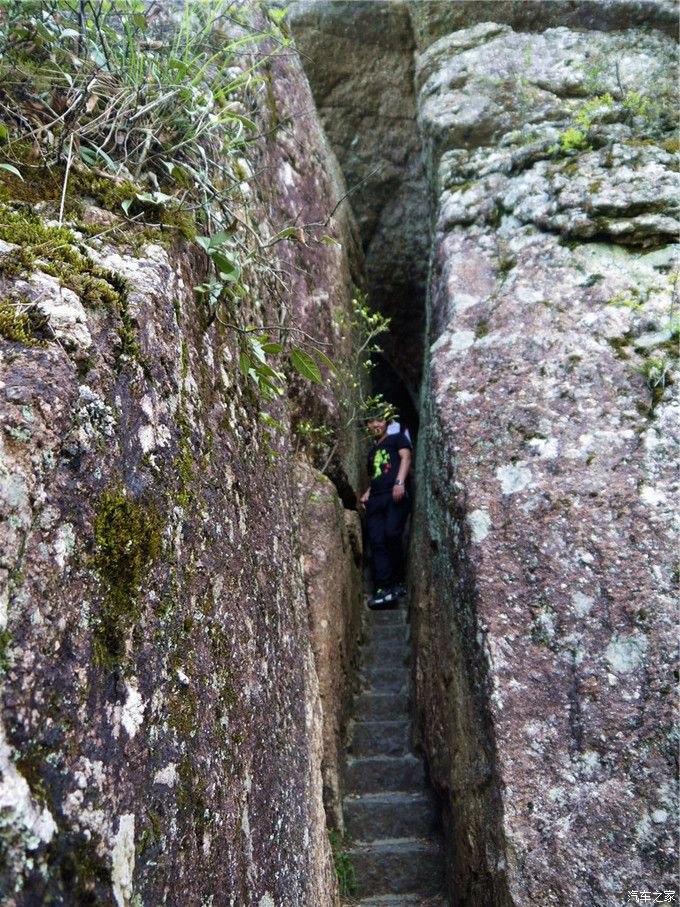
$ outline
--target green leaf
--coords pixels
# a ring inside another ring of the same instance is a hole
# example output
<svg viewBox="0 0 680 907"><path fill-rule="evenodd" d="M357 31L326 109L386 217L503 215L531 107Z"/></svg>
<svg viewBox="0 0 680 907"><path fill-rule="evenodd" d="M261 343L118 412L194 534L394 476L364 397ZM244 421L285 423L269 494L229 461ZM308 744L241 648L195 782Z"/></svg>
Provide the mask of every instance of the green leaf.
<svg viewBox="0 0 680 907"><path fill-rule="evenodd" d="M230 253L214 251L210 253L216 268L223 280L235 282L239 280L241 272L238 262L234 261Z"/></svg>
<svg viewBox="0 0 680 907"><path fill-rule="evenodd" d="M276 355L280 354L283 350L283 346L281 344L274 342L268 342L262 344L262 348L264 352L270 355Z"/></svg>
<svg viewBox="0 0 680 907"><path fill-rule="evenodd" d="M135 199L126 199L121 202L121 207L126 215L129 215L129 210Z"/></svg>
<svg viewBox="0 0 680 907"><path fill-rule="evenodd" d="M317 363L311 355L302 349L296 348L291 351L290 357L291 365L301 376L314 383L321 384L322 380L321 372Z"/></svg>
<svg viewBox="0 0 680 907"><path fill-rule="evenodd" d="M270 19L277 25L281 25L285 18L287 14L287 9L283 8L270 8L267 12Z"/></svg>
<svg viewBox="0 0 680 907"><path fill-rule="evenodd" d="M325 244L341 246L341 243L336 239L329 235L326 234L321 237L321 242Z"/></svg>
<svg viewBox="0 0 680 907"><path fill-rule="evenodd" d="M240 122L248 129L255 132L257 128L254 122L248 118L240 114L232 113L231 111L227 111L227 116Z"/></svg>
<svg viewBox="0 0 680 907"><path fill-rule="evenodd" d="M94 167L97 163L97 158L100 158L106 165L109 170L114 171L119 170L118 166L108 154L99 147L93 149L87 146L81 146L81 158L89 165Z"/></svg>
<svg viewBox="0 0 680 907"><path fill-rule="evenodd" d="M209 242L210 248L218 249L219 248L229 241L230 237L225 231L219 231L209 238Z"/></svg>
<svg viewBox="0 0 680 907"><path fill-rule="evenodd" d="M210 246L210 237L206 236L196 236L196 242L207 252L209 252Z"/></svg>
<svg viewBox="0 0 680 907"><path fill-rule="evenodd" d="M85 146L81 146L80 151L80 156L84 163L91 167L96 166L97 162L97 155L92 150Z"/></svg>
<svg viewBox="0 0 680 907"><path fill-rule="evenodd" d="M264 362L260 362L254 365L254 369L258 376L259 377L265 377L277 381L281 380L281 373L276 371Z"/></svg>
<svg viewBox="0 0 680 907"><path fill-rule="evenodd" d="M337 375L338 373L338 368L336 364L320 350L315 350L315 357L324 365L330 370L332 374Z"/></svg>
<svg viewBox="0 0 680 907"><path fill-rule="evenodd" d="M297 233L296 227L288 227L281 231L276 234L276 239L283 239L295 236Z"/></svg>
<svg viewBox="0 0 680 907"><path fill-rule="evenodd" d="M239 356L239 366L242 373L247 377L250 372L251 368L251 362L250 358L247 353L241 352Z"/></svg>
<svg viewBox="0 0 680 907"><path fill-rule="evenodd" d="M18 169L12 165L4 163L0 163L0 168L9 172L20 179L22 181L24 181L23 177Z"/></svg>
<svg viewBox="0 0 680 907"><path fill-rule="evenodd" d="M248 335L247 340L250 347L250 351L257 361L261 363L266 363L266 357L260 342L256 336ZM257 362L252 362L252 356L251 360L253 367L257 368Z"/></svg>
<svg viewBox="0 0 680 907"><path fill-rule="evenodd" d="M270 398L283 395L283 388L279 385L272 382L269 378L257 374L256 379L257 383L263 395Z"/></svg>
<svg viewBox="0 0 680 907"><path fill-rule="evenodd" d="M261 421L267 426L283 432L285 431L284 427L269 414L265 412L261 412L260 417Z"/></svg>
<svg viewBox="0 0 680 907"><path fill-rule="evenodd" d="M136 193L136 197L140 202L151 204L162 207L169 202L173 201L173 197L159 191L155 191L153 192L148 192Z"/></svg>

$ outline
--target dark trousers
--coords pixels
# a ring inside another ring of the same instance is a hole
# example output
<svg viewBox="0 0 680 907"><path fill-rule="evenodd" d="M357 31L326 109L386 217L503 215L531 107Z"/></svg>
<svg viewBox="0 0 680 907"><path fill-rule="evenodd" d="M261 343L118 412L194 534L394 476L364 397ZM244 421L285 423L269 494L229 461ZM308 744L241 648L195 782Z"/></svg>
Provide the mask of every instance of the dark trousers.
<svg viewBox="0 0 680 907"><path fill-rule="evenodd" d="M402 538L406 522L411 506L410 499L406 494L399 503L394 502L391 491L377 495L371 495L366 503L367 532L371 549L374 589L386 589L404 581L405 570Z"/></svg>

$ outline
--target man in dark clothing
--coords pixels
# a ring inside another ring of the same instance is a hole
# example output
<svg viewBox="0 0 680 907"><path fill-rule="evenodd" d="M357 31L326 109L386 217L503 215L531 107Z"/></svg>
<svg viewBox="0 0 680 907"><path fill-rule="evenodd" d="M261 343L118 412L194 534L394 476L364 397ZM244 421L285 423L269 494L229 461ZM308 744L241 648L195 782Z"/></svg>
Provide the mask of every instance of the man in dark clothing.
<svg viewBox="0 0 680 907"><path fill-rule="evenodd" d="M369 420L368 427L374 438L374 442L368 454L368 472L370 479L370 487L360 499L360 505L366 509L367 530L372 556L374 595L369 601L369 607L375 609L393 606L404 592L404 561L402 545L402 537L411 504L405 483L411 465L412 447L410 440L403 432L387 434L388 421L380 415Z"/></svg>

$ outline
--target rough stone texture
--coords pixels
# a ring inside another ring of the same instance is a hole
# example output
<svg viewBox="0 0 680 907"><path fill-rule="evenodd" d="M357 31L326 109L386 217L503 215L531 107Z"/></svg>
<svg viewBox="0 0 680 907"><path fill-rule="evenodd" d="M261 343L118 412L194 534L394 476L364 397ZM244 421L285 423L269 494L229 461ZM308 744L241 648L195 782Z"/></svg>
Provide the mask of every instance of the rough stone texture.
<svg viewBox="0 0 680 907"><path fill-rule="evenodd" d="M417 49L423 50L440 37L476 24L490 22L507 24L518 31L539 32L547 28L563 25L579 30L616 31L637 27L656 28L675 38L678 30L677 4L672 0L567 0L473 0L409 0Z"/></svg>
<svg viewBox="0 0 680 907"><path fill-rule="evenodd" d="M289 425L304 408L306 391L271 404L270 412L284 428L265 440L256 402L239 371L236 335L216 322L205 331L193 288L205 278L205 263L196 247L149 245L138 259L124 248L91 243L91 256L130 281L129 314L140 349L140 360L120 356L120 321L113 312L87 307L38 271L23 290L44 302L59 342L31 348L2 339L0 387L0 617L3 681L0 735L0 831L4 853L0 877L0 899L5 905L70 904L216 904L263 907L336 903L337 893L322 804L322 714L301 557L301 503L295 480ZM264 165L259 184L243 183L243 213L250 213L264 243L289 222L317 223L325 219L339 195L322 135L312 114L301 122L292 114L312 101L294 56L272 61L270 106L275 105L280 125L256 151L251 166ZM250 298L242 302L257 320L292 317L333 344L332 306L346 307L352 294L347 251L354 245L348 217L341 213L324 231L337 234L345 250L313 240L279 243L270 254L291 283L282 296L252 273ZM323 388L314 406L332 417L334 401ZM345 442L345 472L350 475L351 447ZM267 110L267 85L260 86L260 104ZM281 453L276 460L267 455L269 443Z"/></svg>
<svg viewBox="0 0 680 907"><path fill-rule="evenodd" d="M311 640L319 682L323 714L323 753L322 770L326 813L336 829L343 830L342 799L344 764L344 749L354 671L353 655L360 622L360 611L363 600L361 525L357 511L344 510L334 487L329 480L302 460L298 466L297 475L301 504L301 540L306 592L309 605Z"/></svg>
<svg viewBox="0 0 680 907"><path fill-rule="evenodd" d="M313 1L291 3L290 20L324 128L342 167L365 248L367 280L373 304L393 319L393 330L384 343L386 356L405 381L413 397L417 399L422 359L423 310L430 244L428 194L420 151L413 85L413 37L406 3Z"/></svg>
<svg viewBox="0 0 680 907"><path fill-rule="evenodd" d="M472 26L436 39L417 61L420 126L438 209L429 308L429 345L419 463L419 500L412 541L416 674L421 731L435 783L446 797L455 904L626 904L629 891L676 889L674 754L672 681L675 617L673 560L678 486L674 458L680 436L673 292L677 261L676 155L669 154L662 105L673 96L675 45L660 32L579 32L551 26L555 5L529 4L465 4L469 18L457 20L462 3L437 7L454 24ZM610 91L614 102L594 115L586 149L569 151L561 143L588 98ZM625 110L624 95L634 91L658 104L654 116L638 118ZM517 34L508 24L523 6L535 16L531 34ZM423 34L434 28L425 3L414 12ZM579 16L595 4L560 4ZM605 13L622 4L597 4ZM667 6L653 5L662 18Z"/></svg>

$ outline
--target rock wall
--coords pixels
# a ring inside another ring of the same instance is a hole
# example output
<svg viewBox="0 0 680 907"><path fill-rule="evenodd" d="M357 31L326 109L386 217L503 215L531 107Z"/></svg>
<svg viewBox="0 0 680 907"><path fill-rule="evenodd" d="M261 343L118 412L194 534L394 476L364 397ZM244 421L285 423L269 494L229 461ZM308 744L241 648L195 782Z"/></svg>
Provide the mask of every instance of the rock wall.
<svg viewBox="0 0 680 907"><path fill-rule="evenodd" d="M323 750L322 767L324 803L329 821L336 830L343 831L342 797L344 788L345 741L354 682L354 645L359 634L363 601L362 538L360 518L356 511L344 510L329 480L303 460L299 462L297 471L302 507L300 515L304 575L310 618L311 641L317 667L323 713Z"/></svg>
<svg viewBox="0 0 680 907"><path fill-rule="evenodd" d="M332 423L337 405L327 387L313 395L300 384L294 396L271 401L268 409L281 427L265 429L259 415L261 404L239 370L237 334L218 320L209 326L193 289L206 278L206 262L196 246L161 234L135 251L125 239L91 238L62 232L58 239L81 270L76 292L35 266L31 274L17 275L22 240L1 246L2 293L20 292L41 307L42 344L0 338L0 491L2 720L0 742L1 901L8 905L66 904L289 905L335 904L337 892L322 801L324 747L336 746L330 726L335 699L321 704L334 653L318 643L318 605L306 596L302 541L319 528L345 541L345 518L333 485L323 483L330 513L317 514L299 494L291 443L292 421L312 408ZM287 224L323 223L343 191L316 120L306 81L294 54L275 57L252 110L265 136L239 168L245 182L231 200L265 244ZM248 297L240 301L255 323L284 319L328 342L327 353L340 355L332 310L347 308L361 270L350 216L342 209L324 229L342 241L343 247L316 242L313 230L269 247L278 282L253 270ZM346 655L350 648L356 579L332 574ZM101 226L121 223L115 214L88 206L82 219ZM345 438L339 468L351 486L354 442ZM55 214L48 202L31 226L39 232ZM2 218L26 219L26 208L7 203ZM307 566L307 583L319 582L319 567ZM334 679L334 696L343 702L342 680Z"/></svg>
<svg viewBox="0 0 680 907"><path fill-rule="evenodd" d="M676 48L662 30L607 31L642 4L596 4L556 4L532 4L532 23L524 15L531 4L413 4L414 23L423 49L417 58L418 113L426 161L437 209L428 315L428 349L418 461L418 508L411 546L418 701L422 736L435 782L445 797L450 835L452 895L454 904L626 904L632 891L674 889L676 801L674 791L673 678L675 609L673 595L674 502L678 489L673 459L679 436L677 378L677 207L674 192L678 146L671 133ZM668 14L665 4L646 4L649 25Z"/></svg>

